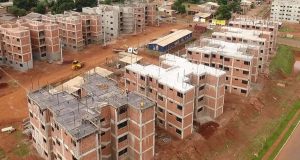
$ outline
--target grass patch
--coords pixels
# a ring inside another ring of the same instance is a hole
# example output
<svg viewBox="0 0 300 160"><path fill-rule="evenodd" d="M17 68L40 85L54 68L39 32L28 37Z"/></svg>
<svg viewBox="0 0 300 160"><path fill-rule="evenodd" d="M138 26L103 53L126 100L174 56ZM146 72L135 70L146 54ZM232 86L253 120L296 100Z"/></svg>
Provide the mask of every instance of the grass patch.
<svg viewBox="0 0 300 160"><path fill-rule="evenodd" d="M200 35L203 37L210 37L214 31L215 30L208 29L203 33Z"/></svg>
<svg viewBox="0 0 300 160"><path fill-rule="evenodd" d="M281 32L294 32L295 30L291 28L285 26L281 27L278 31Z"/></svg>
<svg viewBox="0 0 300 160"><path fill-rule="evenodd" d="M288 140L289 136L290 136L297 125L300 119L300 115L299 115L296 120L288 129L288 130L281 141L280 142L279 144L272 153L270 157L267 159L271 160L275 159L276 156L286 141Z"/></svg>
<svg viewBox="0 0 300 160"><path fill-rule="evenodd" d="M288 113L283 115L281 118L278 126L272 134L268 137L263 145L262 149L259 152L257 156L258 157L251 158L254 160L258 160L262 159L262 158L274 143L275 142L286 127L286 126L288 123L295 115L300 108L300 101L298 101L292 105L291 109ZM275 154L277 153L272 153ZM287 136L286 134L285 136Z"/></svg>
<svg viewBox="0 0 300 160"><path fill-rule="evenodd" d="M20 157L24 157L28 155L29 155L29 149L27 144L23 143L20 144L15 148L13 152L14 152L14 154Z"/></svg>
<svg viewBox="0 0 300 160"><path fill-rule="evenodd" d="M292 72L293 70L294 60L295 62L294 57L291 47L284 45L279 45L279 47L276 55L273 59L270 64L270 72L272 76L277 75L275 74L281 73L285 75L290 75Z"/></svg>
<svg viewBox="0 0 300 160"><path fill-rule="evenodd" d="M1 148L0 149L0 159L2 159L6 157L5 154L4 150Z"/></svg>

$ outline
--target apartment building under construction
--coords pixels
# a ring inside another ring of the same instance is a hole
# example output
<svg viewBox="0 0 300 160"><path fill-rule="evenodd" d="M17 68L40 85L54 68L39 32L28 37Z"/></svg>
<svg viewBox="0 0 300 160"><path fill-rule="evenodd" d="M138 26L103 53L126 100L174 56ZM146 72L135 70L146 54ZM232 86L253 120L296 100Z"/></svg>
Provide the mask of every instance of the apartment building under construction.
<svg viewBox="0 0 300 160"><path fill-rule="evenodd" d="M101 5L92 8L88 7L83 7L82 12L87 14L94 15L100 15L102 18L102 30L103 28L102 37L103 41L108 42L106 41L111 41L117 38L121 34L135 34L140 33L144 31L146 25L155 25L157 21L157 17L156 6L155 4L145 3L133 3L135 4L123 5Z"/></svg>
<svg viewBox="0 0 300 160"><path fill-rule="evenodd" d="M74 78L58 86L52 87L47 86L41 89L32 92L28 94L28 104L30 120L32 127L32 137L34 146L43 158L49 160L55 159L86 160L125 159L148 160L154 159L155 125L155 103L140 95L134 92L126 92L119 89L116 82L93 71Z"/></svg>
<svg viewBox="0 0 300 160"><path fill-rule="evenodd" d="M57 24L45 23L43 22L26 19L20 19L22 20L18 20L19 25L25 26L29 28L30 32L31 43L32 49L32 54L34 59L43 60L53 61L58 60L61 58L60 48L59 37L59 31L58 26Z"/></svg>
<svg viewBox="0 0 300 160"><path fill-rule="evenodd" d="M204 38L199 45L187 47L187 59L191 62L198 64L201 64L223 70L226 72L225 86L225 90L231 93L241 94L244 95L248 95L250 91L250 86L252 82L256 82L258 75L258 65L257 63L258 59L258 55L260 52L259 46L255 45L228 42L221 40L212 39Z"/></svg>
<svg viewBox="0 0 300 160"><path fill-rule="evenodd" d="M271 32L270 36L271 38L269 41L269 46L270 46L269 50L269 54L272 56L274 55L276 51L276 47L278 30L280 28L281 24L280 22L267 20L262 20L250 18L236 18L235 20L231 21L230 20L228 26L232 27L243 28L241 29L251 30L266 31Z"/></svg>
<svg viewBox="0 0 300 160"><path fill-rule="evenodd" d="M228 42L239 43L255 45L260 46L260 51L258 55L258 68L259 72L264 72L267 67L267 63L269 59L270 51L271 47L269 42L274 43L270 40L271 34L270 36L270 32L264 31L265 32L253 30L247 30L238 28L230 27L222 27L222 31L218 32L214 32L212 33L212 37L213 39L222 40Z"/></svg>
<svg viewBox="0 0 300 160"><path fill-rule="evenodd" d="M1 36L0 41L0 64L2 65L6 65L12 67L17 70L22 71L26 71L32 68L33 68L33 63L32 52L30 35L30 31L28 27L21 26L17 24L2 24L0 27Z"/></svg>
<svg viewBox="0 0 300 160"><path fill-rule="evenodd" d="M151 65L144 66L139 64L132 64L125 67L126 71L124 76L125 80L125 86L127 90L137 92L153 101L157 103L156 112L157 117L156 120L157 125L165 129L174 135L182 139L192 134L193 130L193 121L200 121L206 119L213 119L219 116L223 113L223 109L225 88L225 72L221 70L206 66L205 65L192 63L185 59L174 55L166 54L159 57L161 66Z"/></svg>

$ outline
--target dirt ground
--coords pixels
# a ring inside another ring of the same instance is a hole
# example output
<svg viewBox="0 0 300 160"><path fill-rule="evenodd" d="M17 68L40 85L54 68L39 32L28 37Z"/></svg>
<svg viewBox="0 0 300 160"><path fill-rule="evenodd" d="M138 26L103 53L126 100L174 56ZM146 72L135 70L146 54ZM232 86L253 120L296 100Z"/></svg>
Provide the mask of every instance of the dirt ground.
<svg viewBox="0 0 300 160"><path fill-rule="evenodd" d="M90 45L85 49L76 53L69 51L64 51L64 59L66 62L70 62L75 59L85 63L85 67L78 71L72 71L70 63L58 64L51 64L44 62L34 61L34 69L33 69L25 73L18 72L8 68L2 68L14 79L11 79L2 72L0 71L1 78L0 83L8 83L8 86L0 87L0 128L6 127L11 125L19 129L20 129L20 122L28 116L26 95L28 91L35 89L48 84L66 79L71 76L75 76L96 66L103 66L107 60L117 56L112 52L112 48L126 45L129 46L141 46L154 39L170 32L171 29L179 29L188 27L187 24L161 24L161 27L147 27L145 32L142 34L131 36L122 37L117 40L115 44L111 44L104 48L98 45ZM2 148L10 159L34 159L31 157L16 157L12 150L20 143L13 135L9 135L6 133L0 133L0 150ZM157 60L150 56L143 53L140 55L144 56L143 62L152 63L157 63ZM21 84L22 87L18 86L17 83ZM25 138L19 138L23 141Z"/></svg>
<svg viewBox="0 0 300 160"><path fill-rule="evenodd" d="M251 159L257 154L267 136L274 130L275 124L279 119L282 113L286 111L288 106L292 104L297 99L299 99L299 94L294 93L300 93L299 81L294 78L287 78L283 80L289 85L285 88L276 87L277 81L270 80L264 77L260 77L260 85L255 86L250 96L245 98L243 97L231 94L227 94L225 98L224 114L215 121L220 125L209 138L205 139L198 133L194 131L193 135L185 140L180 140L172 139L171 142L164 143L161 138L156 139L157 143L156 150L157 159L172 159L213 160L226 160L230 159L234 160L245 159Z"/></svg>

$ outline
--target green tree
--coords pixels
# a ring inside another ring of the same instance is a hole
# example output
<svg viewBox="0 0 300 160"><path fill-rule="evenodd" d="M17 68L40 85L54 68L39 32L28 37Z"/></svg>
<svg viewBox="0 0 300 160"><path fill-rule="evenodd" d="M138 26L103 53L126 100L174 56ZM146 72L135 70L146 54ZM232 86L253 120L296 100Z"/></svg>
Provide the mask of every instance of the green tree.
<svg viewBox="0 0 300 160"><path fill-rule="evenodd" d="M81 12L83 7L93 7L97 6L97 0L75 0L75 6L78 12L79 11Z"/></svg>
<svg viewBox="0 0 300 160"><path fill-rule="evenodd" d="M8 12L16 16L25 16L26 14L26 10L24 9L19 8L15 6L10 7L8 8Z"/></svg>
<svg viewBox="0 0 300 160"><path fill-rule="evenodd" d="M42 14L45 14L47 12L46 7L46 3L41 1L40 2L39 1L37 5L34 9L34 13L35 12Z"/></svg>
<svg viewBox="0 0 300 160"><path fill-rule="evenodd" d="M180 13L186 13L186 9L184 5L182 3L185 1L181 0L176 0L172 6L172 9L178 11Z"/></svg>
<svg viewBox="0 0 300 160"><path fill-rule="evenodd" d="M231 18L231 11L229 7L227 6L229 5L221 5L217 11L216 14L216 18L222 20L227 20Z"/></svg>
<svg viewBox="0 0 300 160"><path fill-rule="evenodd" d="M71 10L75 8L75 5L73 0L57 0L53 5L51 8L52 13L57 14L63 13L65 11Z"/></svg>
<svg viewBox="0 0 300 160"><path fill-rule="evenodd" d="M30 8L32 8L37 6L38 0L13 0L13 5L17 7L17 8L24 9L28 11L32 9Z"/></svg>
<svg viewBox="0 0 300 160"><path fill-rule="evenodd" d="M216 2L220 5L227 5L227 0L219 0Z"/></svg>
<svg viewBox="0 0 300 160"><path fill-rule="evenodd" d="M109 5L113 2L110 0L105 0L104 3L105 4L109 4Z"/></svg>
<svg viewBox="0 0 300 160"><path fill-rule="evenodd" d="M240 1L238 0L236 0L231 3L229 5L230 10L234 12L235 13L240 13L242 10L240 5Z"/></svg>

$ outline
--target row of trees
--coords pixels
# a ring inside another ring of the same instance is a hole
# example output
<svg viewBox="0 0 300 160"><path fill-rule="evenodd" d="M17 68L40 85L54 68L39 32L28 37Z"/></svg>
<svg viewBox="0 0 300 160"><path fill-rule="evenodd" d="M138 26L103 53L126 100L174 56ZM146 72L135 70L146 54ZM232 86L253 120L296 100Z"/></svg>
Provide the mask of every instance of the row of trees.
<svg viewBox="0 0 300 160"><path fill-rule="evenodd" d="M83 6L84 7L93 7L97 6L97 0L75 0L75 2L72 0L60 0L48 2L47 0L41 0L43 1L35 0L13 0L13 6L8 9L8 13L9 12L17 16L23 16L27 14L27 13L31 11L39 13L44 14L50 11L54 14L57 14L62 13L65 11L72 10L81 11ZM104 1L106 4L110 4L111 2L110 0L106 0Z"/></svg>
<svg viewBox="0 0 300 160"><path fill-rule="evenodd" d="M241 5L240 7L241 0L233 0L229 2L228 0L216 0L216 1L220 6L216 13L216 19L222 19L227 20L231 18L232 13L241 13ZM206 2L203 0L176 0L172 6L172 9L177 11L180 13L186 13L186 9L184 5L182 4L185 2L197 4L200 4Z"/></svg>

